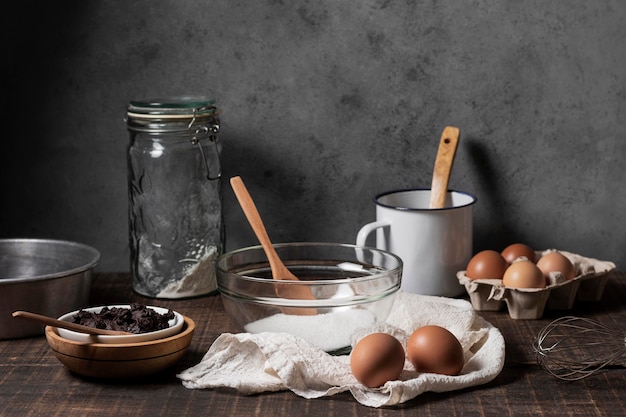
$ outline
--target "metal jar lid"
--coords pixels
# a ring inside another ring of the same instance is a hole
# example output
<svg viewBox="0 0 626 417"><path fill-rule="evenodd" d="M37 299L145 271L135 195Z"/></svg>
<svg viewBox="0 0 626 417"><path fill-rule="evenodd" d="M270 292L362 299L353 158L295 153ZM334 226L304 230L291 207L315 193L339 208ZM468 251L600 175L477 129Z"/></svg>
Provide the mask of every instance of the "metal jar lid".
<svg viewBox="0 0 626 417"><path fill-rule="evenodd" d="M129 130L153 133L163 133L187 131L194 131L199 126L203 126L211 136L215 136L219 131L219 113L214 100L205 97L183 96L179 97L138 100L130 101L127 109L126 118L127 125Z"/></svg>

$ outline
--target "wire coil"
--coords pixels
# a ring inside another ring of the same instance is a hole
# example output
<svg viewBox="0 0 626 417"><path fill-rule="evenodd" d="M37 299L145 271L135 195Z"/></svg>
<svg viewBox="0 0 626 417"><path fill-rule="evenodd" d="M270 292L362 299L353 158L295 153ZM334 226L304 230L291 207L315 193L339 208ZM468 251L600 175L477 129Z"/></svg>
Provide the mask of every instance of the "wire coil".
<svg viewBox="0 0 626 417"><path fill-rule="evenodd" d="M626 352L626 338L623 332L591 319L572 316L566 316L555 320L541 330L534 341L537 363L548 373L562 380L574 381L588 377L613 363Z"/></svg>

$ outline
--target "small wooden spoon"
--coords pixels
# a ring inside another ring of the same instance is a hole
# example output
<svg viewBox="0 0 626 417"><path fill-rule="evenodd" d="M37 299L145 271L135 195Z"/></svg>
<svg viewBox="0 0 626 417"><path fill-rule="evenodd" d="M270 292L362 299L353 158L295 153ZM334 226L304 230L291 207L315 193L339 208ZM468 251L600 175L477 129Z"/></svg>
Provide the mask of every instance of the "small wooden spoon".
<svg viewBox="0 0 626 417"><path fill-rule="evenodd" d="M120 331L101 329L70 322L60 320L35 313L23 311L14 311L11 316L37 322L54 327L62 328L86 334L101 335L132 335L135 333Z"/></svg>
<svg viewBox="0 0 626 417"><path fill-rule="evenodd" d="M435 163L432 181L431 191L430 208L435 209L444 207L447 193L450 175L459 141L460 136L460 132L459 128L451 126L446 126L441 137Z"/></svg>
<svg viewBox="0 0 626 417"><path fill-rule="evenodd" d="M259 241L268 259L273 279L278 280L284 280L299 281L299 278L292 273L284 264L278 255L270 239L256 206L240 176L231 177L230 184L248 221ZM315 298L308 287L300 285L285 285L276 287L277 295L284 298L291 299L295 299L314 300ZM286 308L289 312L299 315L315 315L317 310L308 308Z"/></svg>

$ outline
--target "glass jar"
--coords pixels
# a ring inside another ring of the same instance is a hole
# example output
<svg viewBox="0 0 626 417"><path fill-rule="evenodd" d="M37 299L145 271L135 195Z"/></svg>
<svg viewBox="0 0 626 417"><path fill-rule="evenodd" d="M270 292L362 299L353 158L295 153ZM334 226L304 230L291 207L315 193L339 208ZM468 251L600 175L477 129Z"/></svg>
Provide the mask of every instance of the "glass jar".
<svg viewBox="0 0 626 417"><path fill-rule="evenodd" d="M132 285L134 290L140 294L156 298L183 298L207 294L216 290L214 261L224 250L224 232L222 212L220 147L218 143L219 119L215 102L204 97L182 97L180 98L130 101L125 119L131 137L128 152L129 221Z"/></svg>

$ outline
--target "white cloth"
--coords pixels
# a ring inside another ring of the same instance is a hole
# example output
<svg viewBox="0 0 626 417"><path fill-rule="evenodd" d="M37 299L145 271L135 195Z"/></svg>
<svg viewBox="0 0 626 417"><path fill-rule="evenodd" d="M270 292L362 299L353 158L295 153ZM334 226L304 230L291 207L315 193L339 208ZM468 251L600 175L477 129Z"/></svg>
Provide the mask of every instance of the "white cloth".
<svg viewBox="0 0 626 417"><path fill-rule="evenodd" d="M349 355L335 356L329 354L300 338L284 333L258 333L221 334L214 342L199 364L184 371L178 375L185 387L195 389L230 387L247 394L284 390L289 390L305 398L316 398L349 391L358 402L364 405L374 407L388 406L405 402L426 391L443 392L484 384L495 378L503 368L505 353L505 342L499 330L476 314L470 303L464 300L408 294L400 291L387 321L374 327L360 329L353 336L352 345L368 333L382 331L395 335L406 347L406 341L412 332L423 325L434 324L447 328L460 340L465 352L465 366L459 376L449 376L427 373L417 373L407 359L399 380L388 382L379 388L368 388L358 382L350 372Z"/></svg>

